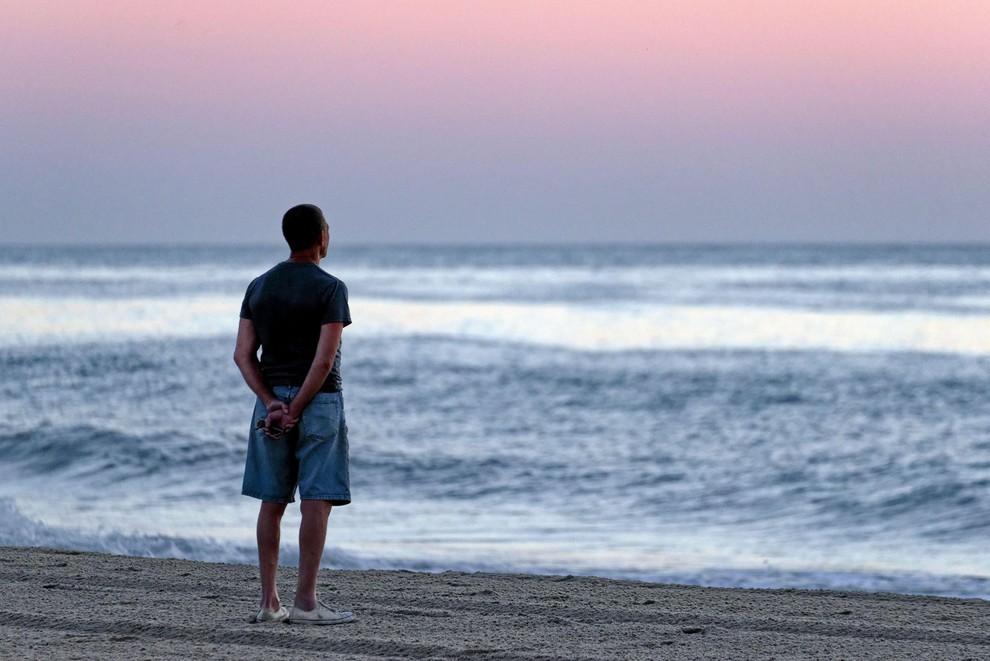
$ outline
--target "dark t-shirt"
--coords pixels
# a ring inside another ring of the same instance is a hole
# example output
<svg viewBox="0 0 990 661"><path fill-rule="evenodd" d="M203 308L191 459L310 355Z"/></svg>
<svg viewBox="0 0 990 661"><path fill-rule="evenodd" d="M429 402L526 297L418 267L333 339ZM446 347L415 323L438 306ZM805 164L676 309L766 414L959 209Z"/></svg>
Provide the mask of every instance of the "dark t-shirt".
<svg viewBox="0 0 990 661"><path fill-rule="evenodd" d="M282 262L257 278L248 286L241 308L240 317L253 321L262 347L261 364L262 371L269 386L301 386L311 366L315 356L322 325L339 322L346 326L351 323L346 285L313 263ZM321 388L322 392L335 392L341 389L340 363L341 351L338 345L332 370Z"/></svg>

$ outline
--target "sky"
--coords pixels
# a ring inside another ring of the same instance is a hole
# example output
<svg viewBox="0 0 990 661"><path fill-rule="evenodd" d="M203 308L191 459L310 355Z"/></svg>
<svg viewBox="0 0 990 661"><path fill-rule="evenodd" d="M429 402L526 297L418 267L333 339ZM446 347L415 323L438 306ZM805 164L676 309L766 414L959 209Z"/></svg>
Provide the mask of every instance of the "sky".
<svg viewBox="0 0 990 661"><path fill-rule="evenodd" d="M351 243L749 242L990 242L990 3L983 0L563 0L264 2L245 0L0 0L0 243L79 244L132 243L250 243L278 241L281 213L300 201L323 207L335 241Z"/></svg>

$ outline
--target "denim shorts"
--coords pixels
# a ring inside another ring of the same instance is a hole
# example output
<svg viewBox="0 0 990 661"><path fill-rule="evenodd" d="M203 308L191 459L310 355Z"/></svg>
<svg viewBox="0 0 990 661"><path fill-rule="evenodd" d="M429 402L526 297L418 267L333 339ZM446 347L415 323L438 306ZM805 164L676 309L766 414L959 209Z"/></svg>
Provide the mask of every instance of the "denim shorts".
<svg viewBox="0 0 990 661"><path fill-rule="evenodd" d="M345 505L350 503L347 427L344 412L342 394L321 392L316 394L304 410L297 426L279 439L272 439L266 436L263 429L255 428L257 420L267 417L267 408L257 399L251 422L242 494L269 502L292 503L297 486L301 500L328 500L333 505ZM299 392L299 387L277 386L272 389L278 398L287 403Z"/></svg>

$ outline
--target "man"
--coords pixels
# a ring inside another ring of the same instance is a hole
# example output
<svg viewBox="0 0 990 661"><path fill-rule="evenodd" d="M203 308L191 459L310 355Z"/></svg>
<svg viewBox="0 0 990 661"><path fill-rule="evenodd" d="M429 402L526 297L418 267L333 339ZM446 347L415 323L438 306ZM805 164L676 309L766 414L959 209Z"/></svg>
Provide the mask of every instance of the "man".
<svg viewBox="0 0 990 661"><path fill-rule="evenodd" d="M262 500L257 523L257 537L261 583L261 608L255 620L315 624L338 624L355 620L352 612L335 612L317 599L316 582L326 537L328 519L332 506L350 503L347 432L341 392L340 345L342 329L351 323L345 284L318 267L329 246L329 228L321 210L314 205L298 205L283 216L282 230L291 252L290 257L254 280L248 287L242 305L234 360L247 384L257 396L248 447L242 494ZM292 613L281 606L276 584L281 519L288 503L292 502L298 485L302 517L299 532L299 573Z"/></svg>

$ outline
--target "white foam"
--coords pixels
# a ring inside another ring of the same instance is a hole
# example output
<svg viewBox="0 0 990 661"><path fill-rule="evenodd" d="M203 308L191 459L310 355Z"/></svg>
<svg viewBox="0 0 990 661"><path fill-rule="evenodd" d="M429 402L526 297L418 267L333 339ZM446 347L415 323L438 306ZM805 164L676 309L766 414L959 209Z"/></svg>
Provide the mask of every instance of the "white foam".
<svg viewBox="0 0 990 661"><path fill-rule="evenodd" d="M437 336L499 342L513 342L594 351L689 349L814 349L838 351L906 351L990 355L990 316L925 312L823 311L733 306L651 305L625 302L611 305L539 304L514 304L495 302L437 302L359 298L350 301L355 324L347 330L348 336ZM238 322L239 296L200 296L196 297L104 299L0 297L0 346L11 346L165 338L200 338L234 336Z"/></svg>
<svg viewBox="0 0 990 661"><path fill-rule="evenodd" d="M556 304L450 303L416 303L378 300L355 303L355 313L369 333L421 334L521 342L588 350L668 349L820 349L840 351L907 351L982 354L990 353L990 316L964 316L921 312L817 311L746 307L658 306L631 304L584 306Z"/></svg>
<svg viewBox="0 0 990 661"><path fill-rule="evenodd" d="M740 297L782 295L838 299L854 295L854 291L868 289L870 300L878 303L903 296L906 288L915 297L920 296L913 288L952 290L958 287L990 286L990 269L982 267L954 266L845 266L825 267L782 265L709 266L681 265L574 267L569 266L481 267L408 267L396 268L342 267L335 273L351 284L354 293L360 285L372 289L377 295L398 298L427 298L445 300L492 297L505 300L520 292L537 292L567 299L580 298L582 290L606 286L613 292L621 291L624 298L672 303L710 302L719 300L740 302Z"/></svg>
<svg viewBox="0 0 990 661"><path fill-rule="evenodd" d="M980 266L896 265L797 266L793 265L719 265L549 266L373 266L343 263L328 265L329 269L356 287L363 285L387 296L444 298L506 297L525 290L578 291L583 287L606 285L653 300L677 301L704 294L725 294L727 289L751 288L770 293L782 285L798 285L810 288L823 287L827 293L837 281L849 286L886 285L896 288L921 283L928 287L940 287L990 285L990 268ZM270 265L260 263L249 267L219 268L212 264L168 265L62 265L0 264L0 283L56 286L61 283L101 286L128 285L199 286L236 285L239 289ZM871 295L883 298L883 294L874 289Z"/></svg>
<svg viewBox="0 0 990 661"><path fill-rule="evenodd" d="M52 298L0 297L0 346L28 346L57 343L77 343L159 338L209 337L229 334L236 330L239 302L238 298L219 296L201 296L182 298L162 298L158 297L113 299L100 299L77 297Z"/></svg>
<svg viewBox="0 0 990 661"><path fill-rule="evenodd" d="M104 284L160 283L167 284L210 284L232 282L244 285L265 269L258 267L232 269L228 267L220 269L211 264L172 266L91 266L0 264L0 282L39 284L77 283Z"/></svg>

